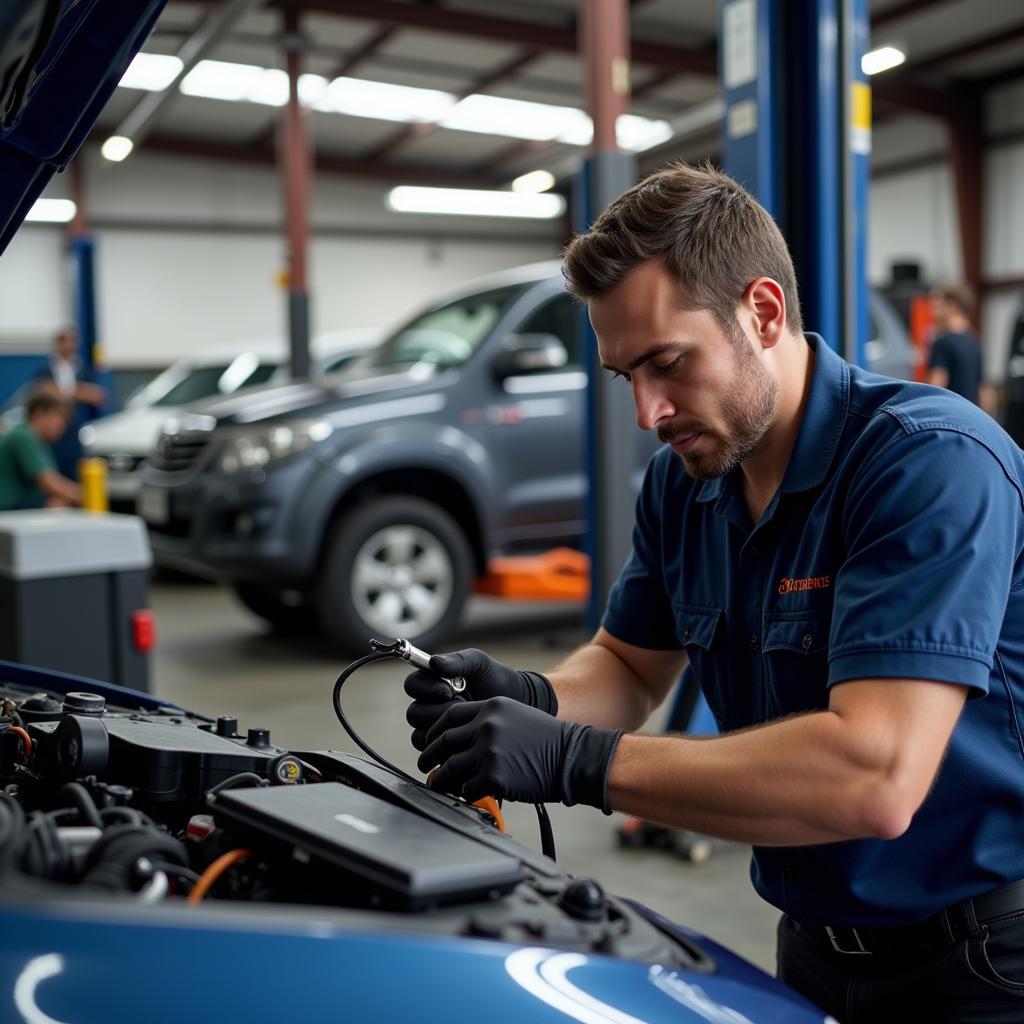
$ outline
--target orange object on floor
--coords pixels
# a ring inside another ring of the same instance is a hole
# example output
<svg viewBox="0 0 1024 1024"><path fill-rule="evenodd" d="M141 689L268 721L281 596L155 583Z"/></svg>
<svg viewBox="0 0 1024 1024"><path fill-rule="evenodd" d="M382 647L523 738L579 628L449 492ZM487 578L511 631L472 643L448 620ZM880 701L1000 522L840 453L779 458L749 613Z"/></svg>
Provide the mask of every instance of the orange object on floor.
<svg viewBox="0 0 1024 1024"><path fill-rule="evenodd" d="M589 557L573 548L555 548L539 555L501 557L490 561L487 574L477 579L474 589L476 593L516 600L586 600L589 592Z"/></svg>

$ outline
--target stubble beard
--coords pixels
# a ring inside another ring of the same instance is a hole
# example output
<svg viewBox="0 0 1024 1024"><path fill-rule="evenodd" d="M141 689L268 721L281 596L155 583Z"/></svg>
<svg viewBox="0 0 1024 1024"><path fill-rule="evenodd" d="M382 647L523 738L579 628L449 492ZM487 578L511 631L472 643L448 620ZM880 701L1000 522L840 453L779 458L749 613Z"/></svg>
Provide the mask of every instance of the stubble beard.
<svg viewBox="0 0 1024 1024"><path fill-rule="evenodd" d="M659 430L658 435L663 442L670 443L696 433L704 433L704 438L719 442L711 453L684 452L681 456L686 471L697 480L709 480L730 474L757 449L772 423L778 399L778 382L754 355L737 324L729 331L735 354L734 387L721 402L721 418L727 426L727 432L718 432L705 423L693 423L683 433L675 429Z"/></svg>

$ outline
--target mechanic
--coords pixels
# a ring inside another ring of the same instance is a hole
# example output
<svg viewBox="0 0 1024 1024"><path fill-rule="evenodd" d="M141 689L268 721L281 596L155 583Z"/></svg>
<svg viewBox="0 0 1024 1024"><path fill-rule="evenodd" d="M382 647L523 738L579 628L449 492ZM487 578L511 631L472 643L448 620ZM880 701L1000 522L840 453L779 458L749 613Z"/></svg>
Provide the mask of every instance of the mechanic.
<svg viewBox="0 0 1024 1024"><path fill-rule="evenodd" d="M944 391L851 368L816 335L803 333L794 270L783 237L766 211L732 179L712 169L675 164L622 194L564 253L569 288L588 303L602 365L632 390L639 425L666 443L649 464L637 505L632 550L613 588L597 635L547 675L508 668L476 650L438 656L406 680L414 744L436 787L466 796L587 804L753 845L752 879L760 895L780 909L778 976L843 1022L1024 1021L1024 587L1024 454L986 414ZM636 733L678 679L688 657L723 734L706 738ZM459 702L438 676L466 676L469 700Z"/></svg>
<svg viewBox="0 0 1024 1024"><path fill-rule="evenodd" d="M937 333L931 348L927 378L928 383L954 391L990 412L994 412L994 397L991 387L983 381L983 363L980 341L973 331L969 317L974 301L973 292L967 284L950 282L933 288L931 295L931 306Z"/></svg>
<svg viewBox="0 0 1024 1024"><path fill-rule="evenodd" d="M76 506L82 504L81 486L60 474L49 445L64 434L68 420L67 404L47 390L32 395L27 403L25 422L14 426L0 438L0 510Z"/></svg>
<svg viewBox="0 0 1024 1024"><path fill-rule="evenodd" d="M60 472L67 477L76 477L78 463L84 453L79 437L80 428L89 420L95 417L106 402L106 390L96 382L95 374L83 363L80 353L80 336L76 329L69 327L60 330L54 337L52 354L35 370L34 379L39 390L47 390L68 403L69 413L63 433L51 443Z"/></svg>

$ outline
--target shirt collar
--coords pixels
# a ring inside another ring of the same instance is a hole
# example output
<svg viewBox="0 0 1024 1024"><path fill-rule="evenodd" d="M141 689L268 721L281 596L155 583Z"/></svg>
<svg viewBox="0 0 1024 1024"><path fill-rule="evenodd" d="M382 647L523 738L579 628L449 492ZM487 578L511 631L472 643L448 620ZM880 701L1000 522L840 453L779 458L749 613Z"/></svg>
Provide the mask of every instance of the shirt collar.
<svg viewBox="0 0 1024 1024"><path fill-rule="evenodd" d="M814 488L824 480L839 444L848 409L850 393L849 365L816 334L807 332L806 339L816 357L807 401L798 435L780 490L785 494ZM696 495L697 502L709 502L721 498L728 477L718 477L703 482Z"/></svg>

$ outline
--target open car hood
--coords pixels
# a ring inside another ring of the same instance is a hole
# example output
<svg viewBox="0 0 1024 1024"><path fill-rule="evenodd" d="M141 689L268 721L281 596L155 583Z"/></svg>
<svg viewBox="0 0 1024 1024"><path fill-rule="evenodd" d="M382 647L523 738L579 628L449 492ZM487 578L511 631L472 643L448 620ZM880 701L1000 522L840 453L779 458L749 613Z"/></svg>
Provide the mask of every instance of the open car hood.
<svg viewBox="0 0 1024 1024"><path fill-rule="evenodd" d="M1 254L54 173L64 169L82 144L134 55L140 49L167 0L4 0L0 5L0 183L0 250Z"/></svg>

